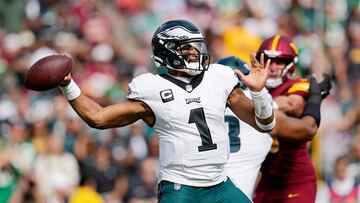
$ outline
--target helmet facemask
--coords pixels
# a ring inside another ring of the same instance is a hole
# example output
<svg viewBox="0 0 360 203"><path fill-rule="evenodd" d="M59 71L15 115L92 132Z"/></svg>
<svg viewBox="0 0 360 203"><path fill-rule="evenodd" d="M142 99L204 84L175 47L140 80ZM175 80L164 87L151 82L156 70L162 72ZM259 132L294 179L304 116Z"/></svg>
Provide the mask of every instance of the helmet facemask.
<svg viewBox="0 0 360 203"><path fill-rule="evenodd" d="M267 59L269 59L274 60L274 59L283 61L285 63L285 67L281 70L281 74L279 76L275 77L268 77L266 81L265 86L270 89L276 88L282 84L291 77L293 76L295 68L295 62L290 59L284 58L277 58L265 57L267 61ZM293 60L297 60L297 56L296 58Z"/></svg>
<svg viewBox="0 0 360 203"><path fill-rule="evenodd" d="M203 71L208 69L209 63L210 58L208 53L206 43L202 40L192 40L190 41L183 42L174 48L174 49L177 56L174 60L173 62L173 66L168 67L170 68L178 71L182 71L192 76L200 74Z"/></svg>

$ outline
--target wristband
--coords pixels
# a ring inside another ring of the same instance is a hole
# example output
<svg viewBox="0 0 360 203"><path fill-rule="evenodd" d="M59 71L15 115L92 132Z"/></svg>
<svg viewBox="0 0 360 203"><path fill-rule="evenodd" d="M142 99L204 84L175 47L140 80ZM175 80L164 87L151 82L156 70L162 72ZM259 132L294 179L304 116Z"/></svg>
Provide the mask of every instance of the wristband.
<svg viewBox="0 0 360 203"><path fill-rule="evenodd" d="M269 131L272 130L275 126L276 125L276 121L275 116L273 120L271 123L265 125L259 122L257 118L255 118L255 122L257 126L261 129L265 131Z"/></svg>
<svg viewBox="0 0 360 203"><path fill-rule="evenodd" d="M256 118L257 117L261 119L265 119L271 116L273 112L272 102L272 98L265 87L259 92L255 92L251 91L250 92L254 105Z"/></svg>
<svg viewBox="0 0 360 203"><path fill-rule="evenodd" d="M71 82L66 86L59 86L63 94L69 102L79 97L81 93L81 91L80 89L75 82L71 79Z"/></svg>
<svg viewBox="0 0 360 203"><path fill-rule="evenodd" d="M306 103L302 117L306 116L310 116L314 118L316 122L318 127L319 127L321 119L320 108L320 104L316 103L308 103L310 102Z"/></svg>

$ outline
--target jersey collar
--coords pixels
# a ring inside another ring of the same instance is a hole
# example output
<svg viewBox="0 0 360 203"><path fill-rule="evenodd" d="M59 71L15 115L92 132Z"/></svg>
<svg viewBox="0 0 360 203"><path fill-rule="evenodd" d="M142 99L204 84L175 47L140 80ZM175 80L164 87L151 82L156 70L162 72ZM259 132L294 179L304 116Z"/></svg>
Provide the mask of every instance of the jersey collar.
<svg viewBox="0 0 360 203"><path fill-rule="evenodd" d="M161 77L175 84L186 91L190 93L191 92L200 84L203 78L205 71L198 75L197 75L188 83L182 81L170 76L166 74L160 74Z"/></svg>

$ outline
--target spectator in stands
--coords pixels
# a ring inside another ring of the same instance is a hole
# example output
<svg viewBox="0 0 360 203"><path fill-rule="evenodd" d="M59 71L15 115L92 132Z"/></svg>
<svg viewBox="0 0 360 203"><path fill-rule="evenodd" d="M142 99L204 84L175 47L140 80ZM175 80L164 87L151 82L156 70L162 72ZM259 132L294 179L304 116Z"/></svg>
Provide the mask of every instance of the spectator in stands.
<svg viewBox="0 0 360 203"><path fill-rule="evenodd" d="M79 169L78 164L73 154L68 153L63 151L63 141L58 137L52 136L48 136L46 143L46 150L45 154L41 154L36 158L34 173L35 173L36 181L39 187L39 194L43 196L44 200L48 202L55 201L62 201L68 197L69 197L79 183Z"/></svg>
<svg viewBox="0 0 360 203"><path fill-rule="evenodd" d="M114 187L110 192L103 194L103 197L106 203L120 203L127 202L127 197L129 186L129 178L125 175L120 175L118 176L117 176Z"/></svg>
<svg viewBox="0 0 360 203"><path fill-rule="evenodd" d="M95 179L91 177L87 176L86 176L81 179L80 184L75 191L70 197L69 199L69 203L105 203L105 202L101 196L96 190L96 184L97 184Z"/></svg>
<svg viewBox="0 0 360 203"><path fill-rule="evenodd" d="M132 181L133 183L130 187L130 194L129 198L130 198L129 202L133 203L146 202L153 203L157 202L157 167L158 161L153 158L147 158L141 162L138 172L138 175L136 179Z"/></svg>
<svg viewBox="0 0 360 203"><path fill-rule="evenodd" d="M346 156L341 156L336 160L335 167L335 171L334 178L326 183L322 187L317 194L316 203L331 203L329 202L338 203L355 203L360 201L360 189L359 184L351 174L350 175L348 169L349 161Z"/></svg>

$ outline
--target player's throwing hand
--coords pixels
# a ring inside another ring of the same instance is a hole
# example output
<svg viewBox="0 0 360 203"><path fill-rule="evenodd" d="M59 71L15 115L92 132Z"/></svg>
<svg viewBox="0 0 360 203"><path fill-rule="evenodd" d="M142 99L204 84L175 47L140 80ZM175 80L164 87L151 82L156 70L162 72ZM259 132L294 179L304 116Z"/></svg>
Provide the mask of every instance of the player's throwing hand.
<svg viewBox="0 0 360 203"><path fill-rule="evenodd" d="M69 73L69 75L68 73L60 83L59 85L62 86L66 86L71 82L72 76L71 78L71 73Z"/></svg>

